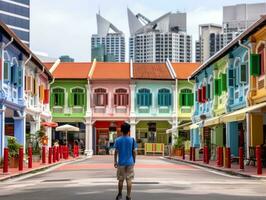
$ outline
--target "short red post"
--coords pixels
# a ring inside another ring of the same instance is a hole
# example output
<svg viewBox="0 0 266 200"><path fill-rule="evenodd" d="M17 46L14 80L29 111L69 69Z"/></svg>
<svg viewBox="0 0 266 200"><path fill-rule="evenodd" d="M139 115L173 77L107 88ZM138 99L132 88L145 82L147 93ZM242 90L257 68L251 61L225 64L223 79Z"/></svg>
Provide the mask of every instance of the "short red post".
<svg viewBox="0 0 266 200"><path fill-rule="evenodd" d="M192 161L196 161L195 153L195 149L197 148L193 147L192 150Z"/></svg>
<svg viewBox="0 0 266 200"><path fill-rule="evenodd" d="M9 152L8 148L4 148L4 153L3 168L3 173L8 173L8 162Z"/></svg>
<svg viewBox="0 0 266 200"><path fill-rule="evenodd" d="M189 160L192 161L192 148L194 147L190 147L190 151Z"/></svg>
<svg viewBox="0 0 266 200"><path fill-rule="evenodd" d="M76 151L76 145L74 145L73 148L73 157L75 158L77 154Z"/></svg>
<svg viewBox="0 0 266 200"><path fill-rule="evenodd" d="M66 159L66 146L63 146L63 158Z"/></svg>
<svg viewBox="0 0 266 200"><path fill-rule="evenodd" d="M52 147L49 147L48 159L48 163L51 164L52 162Z"/></svg>
<svg viewBox="0 0 266 200"><path fill-rule="evenodd" d="M182 150L182 159L185 160L185 147L183 147ZM78 152L78 157L79 155L79 150Z"/></svg>
<svg viewBox="0 0 266 200"><path fill-rule="evenodd" d="M66 159L70 158L69 157L69 148L70 147L66 146Z"/></svg>
<svg viewBox="0 0 266 200"><path fill-rule="evenodd" d="M262 174L262 167L261 152L261 148L258 144L256 147L256 153L257 167L257 174L260 175Z"/></svg>
<svg viewBox="0 0 266 200"><path fill-rule="evenodd" d="M239 147L239 165L240 169L244 169L244 151L243 147Z"/></svg>
<svg viewBox="0 0 266 200"><path fill-rule="evenodd" d="M42 146L42 164L45 164L46 162L46 147L44 146Z"/></svg>
<svg viewBox="0 0 266 200"><path fill-rule="evenodd" d="M220 147L217 147L216 150L216 164L219 168L220 164Z"/></svg>
<svg viewBox="0 0 266 200"><path fill-rule="evenodd" d="M226 161L227 159L226 166L227 168L231 168L231 151L229 147L227 147L226 150Z"/></svg>
<svg viewBox="0 0 266 200"><path fill-rule="evenodd" d="M59 160L59 146L56 146L56 158L58 162Z"/></svg>
<svg viewBox="0 0 266 200"><path fill-rule="evenodd" d="M208 146L205 146L205 151L206 157L205 158L206 164L209 164L209 157Z"/></svg>
<svg viewBox="0 0 266 200"><path fill-rule="evenodd" d="M56 147L54 145L53 150L53 163L57 162L56 161Z"/></svg>
<svg viewBox="0 0 266 200"><path fill-rule="evenodd" d="M59 145L59 160L62 159L62 147L63 146Z"/></svg>
<svg viewBox="0 0 266 200"><path fill-rule="evenodd" d="M77 145L77 157L79 157L79 145ZM185 151L184 152L185 154Z"/></svg>
<svg viewBox="0 0 266 200"><path fill-rule="evenodd" d="M23 162L24 156L23 147L20 147L19 150L19 171L23 171Z"/></svg>
<svg viewBox="0 0 266 200"><path fill-rule="evenodd" d="M32 147L28 147L28 168L32 168Z"/></svg>

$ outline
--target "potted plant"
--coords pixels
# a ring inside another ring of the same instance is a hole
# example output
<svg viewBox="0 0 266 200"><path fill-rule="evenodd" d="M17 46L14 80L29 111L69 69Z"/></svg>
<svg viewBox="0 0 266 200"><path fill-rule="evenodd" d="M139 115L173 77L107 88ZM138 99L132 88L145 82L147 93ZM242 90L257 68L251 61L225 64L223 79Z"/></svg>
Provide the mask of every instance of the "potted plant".
<svg viewBox="0 0 266 200"><path fill-rule="evenodd" d="M182 156L183 148L184 146L183 141L184 141L183 137L177 136L176 136L175 135L174 140L175 141L172 149L172 155L175 156Z"/></svg>
<svg viewBox="0 0 266 200"><path fill-rule="evenodd" d="M7 146L9 150L9 167L12 168L16 168L18 167L19 157L18 159L19 155L19 151L20 145L17 141L15 137L13 137L9 136L7 139L8 143Z"/></svg>

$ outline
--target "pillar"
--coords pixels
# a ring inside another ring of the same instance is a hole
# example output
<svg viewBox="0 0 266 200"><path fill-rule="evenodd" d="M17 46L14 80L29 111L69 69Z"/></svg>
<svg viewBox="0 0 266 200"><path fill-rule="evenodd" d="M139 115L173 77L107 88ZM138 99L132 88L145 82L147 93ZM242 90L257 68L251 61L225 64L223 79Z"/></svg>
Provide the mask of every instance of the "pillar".
<svg viewBox="0 0 266 200"><path fill-rule="evenodd" d="M131 119L130 122L130 136L136 140L136 123L134 119Z"/></svg>
<svg viewBox="0 0 266 200"><path fill-rule="evenodd" d="M130 116L133 117L135 116L135 90L136 86L137 85L133 84L131 85L130 86L130 94L131 92L130 97Z"/></svg>
<svg viewBox="0 0 266 200"><path fill-rule="evenodd" d="M5 109L1 109L0 112L0 157L3 157L4 153L5 141Z"/></svg>
<svg viewBox="0 0 266 200"><path fill-rule="evenodd" d="M85 142L85 155L90 156L94 155L93 154L93 136L92 125L91 121L89 121L85 123L86 127Z"/></svg>
<svg viewBox="0 0 266 200"><path fill-rule="evenodd" d="M250 113L250 146L255 146L263 144L263 115L261 114L252 113L251 115Z"/></svg>
<svg viewBox="0 0 266 200"><path fill-rule="evenodd" d="M229 122L231 123L226 123L226 147L230 147L231 153L232 154L235 156L238 156L238 151L239 137L238 122Z"/></svg>
<svg viewBox="0 0 266 200"><path fill-rule="evenodd" d="M192 136L193 140L192 138L192 142L191 146L194 147L200 147L200 132L199 134L200 129L198 128L190 130L192 131Z"/></svg>
<svg viewBox="0 0 266 200"><path fill-rule="evenodd" d="M26 139L25 132L25 125L26 121L25 116L21 116L23 117L14 117L14 135L17 140L17 142L23 146L24 150L25 150Z"/></svg>

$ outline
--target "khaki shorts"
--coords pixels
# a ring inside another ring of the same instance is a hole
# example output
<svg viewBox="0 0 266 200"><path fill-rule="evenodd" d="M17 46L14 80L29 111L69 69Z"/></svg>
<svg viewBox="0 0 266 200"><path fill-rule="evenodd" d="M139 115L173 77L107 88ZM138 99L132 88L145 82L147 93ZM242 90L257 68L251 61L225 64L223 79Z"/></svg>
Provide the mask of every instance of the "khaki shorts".
<svg viewBox="0 0 266 200"><path fill-rule="evenodd" d="M117 180L121 180L119 181L126 180L130 180L134 179L134 167L133 165L131 166L118 166L117 171Z"/></svg>

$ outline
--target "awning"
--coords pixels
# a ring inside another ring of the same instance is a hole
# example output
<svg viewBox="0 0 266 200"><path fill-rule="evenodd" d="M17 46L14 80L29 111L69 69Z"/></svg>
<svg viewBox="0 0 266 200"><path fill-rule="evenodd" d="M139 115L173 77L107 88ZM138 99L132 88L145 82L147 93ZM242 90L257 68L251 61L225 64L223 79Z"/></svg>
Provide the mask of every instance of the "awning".
<svg viewBox="0 0 266 200"><path fill-rule="evenodd" d="M179 128L177 129L190 130L190 125L193 123L191 122L183 124L177 127Z"/></svg>
<svg viewBox="0 0 266 200"><path fill-rule="evenodd" d="M240 121L244 120L246 116L246 113L259 109L266 106L266 102L258 104L251 106L235 111L229 114L225 115L220 118L220 121L223 123L229 122Z"/></svg>
<svg viewBox="0 0 266 200"><path fill-rule="evenodd" d="M220 123L220 117L215 117L205 120L203 126L205 127L212 126L216 125Z"/></svg>
<svg viewBox="0 0 266 200"><path fill-rule="evenodd" d="M194 129L199 128L199 123L195 123L189 126L190 129Z"/></svg>
<svg viewBox="0 0 266 200"><path fill-rule="evenodd" d="M43 122L42 121L41 126L50 127L54 128L58 126L58 124L54 122Z"/></svg>

